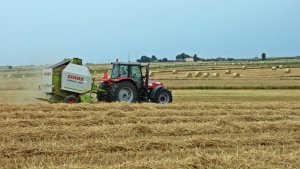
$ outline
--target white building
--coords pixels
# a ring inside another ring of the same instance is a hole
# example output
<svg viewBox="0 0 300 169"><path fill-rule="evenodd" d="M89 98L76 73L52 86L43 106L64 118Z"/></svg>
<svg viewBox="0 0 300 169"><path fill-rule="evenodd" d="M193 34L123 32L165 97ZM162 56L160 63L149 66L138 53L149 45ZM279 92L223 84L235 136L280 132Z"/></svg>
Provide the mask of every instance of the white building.
<svg viewBox="0 0 300 169"><path fill-rule="evenodd" d="M185 61L188 62L194 62L194 58L192 57L188 57L190 58L186 58Z"/></svg>

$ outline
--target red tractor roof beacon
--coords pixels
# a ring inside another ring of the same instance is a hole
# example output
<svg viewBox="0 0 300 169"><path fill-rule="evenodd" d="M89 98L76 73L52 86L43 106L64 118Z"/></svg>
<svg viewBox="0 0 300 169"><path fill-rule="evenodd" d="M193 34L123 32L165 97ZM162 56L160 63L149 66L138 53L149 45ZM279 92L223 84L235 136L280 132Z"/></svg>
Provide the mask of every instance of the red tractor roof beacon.
<svg viewBox="0 0 300 169"><path fill-rule="evenodd" d="M146 102L150 101L158 103L165 104L172 102L172 95L171 91L165 88L162 83L149 80L149 64L142 66L141 63L121 62L116 62L112 63L113 66L111 72L111 76L110 78L105 75L106 77L103 78L103 82L99 86L100 90L101 89L106 91L97 93L97 97L99 101L105 101L110 102L114 101L127 102L138 102L136 101L142 102L142 101ZM145 68L145 74L141 71Z"/></svg>

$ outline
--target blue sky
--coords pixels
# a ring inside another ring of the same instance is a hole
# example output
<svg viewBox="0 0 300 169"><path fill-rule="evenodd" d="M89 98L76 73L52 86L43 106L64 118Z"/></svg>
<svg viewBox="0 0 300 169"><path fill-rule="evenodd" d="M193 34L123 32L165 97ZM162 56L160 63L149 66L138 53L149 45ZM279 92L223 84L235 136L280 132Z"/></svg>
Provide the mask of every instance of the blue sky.
<svg viewBox="0 0 300 169"><path fill-rule="evenodd" d="M300 55L300 17L299 13L300 1L296 0L163 0L88 0L84 1L80 0L0 0L0 65L52 64L66 58L77 56L83 58L84 62L107 63L118 58L123 61L128 61L128 54L131 60L135 60L143 55L155 55L159 58L165 58L174 59L177 54L184 52L191 55L196 54L203 58L225 57L246 58L258 56L263 52L267 52L267 56L293 56Z"/></svg>

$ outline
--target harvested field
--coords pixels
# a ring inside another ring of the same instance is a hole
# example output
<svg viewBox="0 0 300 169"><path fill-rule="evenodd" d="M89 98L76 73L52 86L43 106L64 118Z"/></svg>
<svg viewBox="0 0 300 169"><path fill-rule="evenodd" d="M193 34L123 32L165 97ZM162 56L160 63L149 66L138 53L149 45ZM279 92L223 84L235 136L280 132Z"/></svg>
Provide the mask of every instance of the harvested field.
<svg viewBox="0 0 300 169"><path fill-rule="evenodd" d="M172 74L169 72L162 72L156 73L152 79L163 82L168 88L175 89L300 89L300 68L293 68L291 73L285 73L285 70L280 69L276 71L269 69L258 69L236 70L232 70L233 73L239 73L240 77L236 78L231 74L225 74L223 70L219 70L201 71L197 70L193 71L181 71L176 74ZM201 76L190 78L186 78L186 74L189 72L194 74L197 72L203 73L203 76ZM213 73L217 73L220 75L217 79L213 75ZM206 76L206 72L210 74L210 76Z"/></svg>
<svg viewBox="0 0 300 169"><path fill-rule="evenodd" d="M0 104L0 163L3 168L20 168L24 167L33 168L55 168L59 167L66 168L300 168L300 108L299 101L273 101L269 100L261 101L213 100L209 102L187 102L168 105L146 104L131 104L109 103L67 105L63 104L34 104L24 105Z"/></svg>
<svg viewBox="0 0 300 169"><path fill-rule="evenodd" d="M150 71L155 72L153 79L164 83L167 87L173 89L174 103L167 105L159 105L150 103L136 104L106 103L68 105L64 104L47 104L37 101L35 97L46 97L38 90L38 86L41 82L41 69L21 68L0 71L0 168L126 168L130 169L141 168L284 168L300 168L300 75L299 61L281 62L224 62L215 65L214 62L184 63L153 63ZM96 79L101 80L103 73L109 69L109 65L91 65L90 69ZM184 77L188 71L194 75L195 72L220 73L220 78L198 76L190 78ZM240 73L241 77L233 79L232 74L223 73L228 69ZM273 70L269 68L282 64L284 69ZM247 65L247 70L241 70L241 65ZM291 73L284 73L287 68L291 69ZM175 74L171 74L173 70L179 71ZM205 89L203 90L189 90L191 89Z"/></svg>

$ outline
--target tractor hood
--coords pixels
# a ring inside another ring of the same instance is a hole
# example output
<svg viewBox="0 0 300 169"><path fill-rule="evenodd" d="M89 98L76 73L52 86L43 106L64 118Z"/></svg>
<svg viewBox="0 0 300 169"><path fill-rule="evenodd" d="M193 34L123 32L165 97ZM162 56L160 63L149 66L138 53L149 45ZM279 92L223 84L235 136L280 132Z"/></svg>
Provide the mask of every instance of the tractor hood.
<svg viewBox="0 0 300 169"><path fill-rule="evenodd" d="M163 83L155 81L149 80L148 85L149 88L154 88L158 86L162 86L163 84Z"/></svg>
<svg viewBox="0 0 300 169"><path fill-rule="evenodd" d="M116 79L108 78L104 78L103 77L102 82L109 84L115 83L120 81L127 80L132 80L132 79L127 77L123 77L121 78ZM148 88L151 89L152 89L158 86L162 86L163 84L163 83L151 80L149 80L148 84ZM144 82L145 84L145 81Z"/></svg>
<svg viewBox="0 0 300 169"><path fill-rule="evenodd" d="M131 80L131 78L127 77L120 77L116 79L112 78L104 78L103 77L102 82L110 83L114 83L125 80Z"/></svg>

